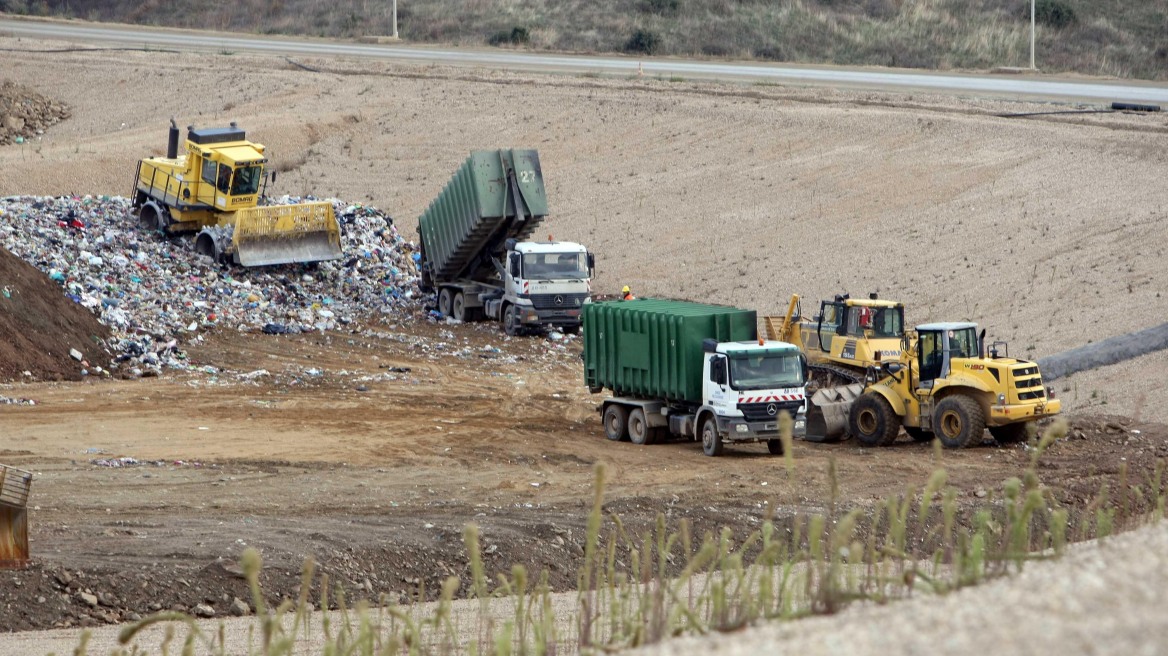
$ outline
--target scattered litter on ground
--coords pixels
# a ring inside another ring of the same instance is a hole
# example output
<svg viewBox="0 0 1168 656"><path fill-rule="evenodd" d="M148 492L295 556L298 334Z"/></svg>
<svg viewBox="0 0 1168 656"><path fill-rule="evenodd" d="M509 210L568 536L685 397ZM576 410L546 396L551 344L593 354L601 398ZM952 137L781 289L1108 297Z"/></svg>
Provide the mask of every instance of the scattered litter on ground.
<svg viewBox="0 0 1168 656"><path fill-rule="evenodd" d="M9 405L32 406L38 405L35 400L27 398L13 398L0 395L0 405Z"/></svg>

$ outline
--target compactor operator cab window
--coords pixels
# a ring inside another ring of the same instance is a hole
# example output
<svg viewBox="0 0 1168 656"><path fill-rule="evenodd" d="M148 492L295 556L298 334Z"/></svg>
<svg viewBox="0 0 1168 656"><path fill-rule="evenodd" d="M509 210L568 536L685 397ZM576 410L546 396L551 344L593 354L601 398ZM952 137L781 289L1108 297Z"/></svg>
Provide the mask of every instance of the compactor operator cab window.
<svg viewBox="0 0 1168 656"><path fill-rule="evenodd" d="M221 193L228 194L231 177L231 167L225 164L219 164L216 185L216 187Z"/></svg>
<svg viewBox="0 0 1168 656"><path fill-rule="evenodd" d="M218 167L217 163L209 159L205 159L202 164L201 179L204 182L213 185L216 183L217 167Z"/></svg>
<svg viewBox="0 0 1168 656"><path fill-rule="evenodd" d="M234 178L231 187L231 195L252 195L257 193L262 176L263 171L262 166L243 166L235 170Z"/></svg>

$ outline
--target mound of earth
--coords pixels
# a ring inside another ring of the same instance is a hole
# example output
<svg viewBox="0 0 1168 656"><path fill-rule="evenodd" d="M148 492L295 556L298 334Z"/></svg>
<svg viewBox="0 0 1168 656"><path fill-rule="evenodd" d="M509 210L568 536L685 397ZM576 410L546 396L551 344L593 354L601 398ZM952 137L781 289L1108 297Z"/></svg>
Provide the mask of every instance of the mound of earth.
<svg viewBox="0 0 1168 656"><path fill-rule="evenodd" d="M69 117L69 109L63 104L48 98L24 86L7 80L0 82L0 145L12 144L35 137L51 126Z"/></svg>
<svg viewBox="0 0 1168 656"><path fill-rule="evenodd" d="M0 382L26 377L23 372L28 371L34 378L52 380L80 379L85 365L70 355L75 349L90 366L108 367L110 358L103 343L110 333L90 311L69 299L57 284L36 268L0 247L0 331L5 337L0 343Z"/></svg>

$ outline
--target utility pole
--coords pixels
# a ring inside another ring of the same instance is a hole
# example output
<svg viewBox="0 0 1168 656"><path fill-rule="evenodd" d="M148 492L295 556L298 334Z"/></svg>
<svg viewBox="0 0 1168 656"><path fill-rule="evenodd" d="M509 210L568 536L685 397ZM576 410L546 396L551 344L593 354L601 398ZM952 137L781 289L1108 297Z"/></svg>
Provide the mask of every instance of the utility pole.
<svg viewBox="0 0 1168 656"><path fill-rule="evenodd" d="M397 0L392 0L392 37L395 39L399 38L398 32L397 15ZM1033 66L1033 45L1032 47L1032 68Z"/></svg>
<svg viewBox="0 0 1168 656"><path fill-rule="evenodd" d="M1035 31L1036 27L1035 12L1035 8L1036 0L1031 0L1031 28L1030 51L1030 70L1036 70L1035 53ZM396 26L395 28L395 36L396 34Z"/></svg>

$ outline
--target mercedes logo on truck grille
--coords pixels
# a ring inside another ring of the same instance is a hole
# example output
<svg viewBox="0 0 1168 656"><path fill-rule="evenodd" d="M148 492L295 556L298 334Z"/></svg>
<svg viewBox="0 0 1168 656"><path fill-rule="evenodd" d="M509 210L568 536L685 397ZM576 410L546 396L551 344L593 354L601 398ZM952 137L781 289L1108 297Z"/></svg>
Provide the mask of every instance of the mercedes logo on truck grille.
<svg viewBox="0 0 1168 656"><path fill-rule="evenodd" d="M768 415L773 416L777 415L778 408L776 404L772 403L767 405L767 411Z"/></svg>
<svg viewBox="0 0 1168 656"><path fill-rule="evenodd" d="M556 295L553 299L554 303L558 306L563 305L564 301L564 299L562 295Z"/></svg>

